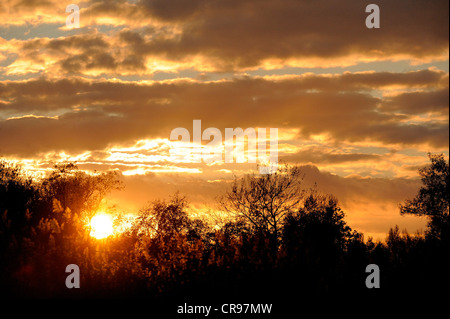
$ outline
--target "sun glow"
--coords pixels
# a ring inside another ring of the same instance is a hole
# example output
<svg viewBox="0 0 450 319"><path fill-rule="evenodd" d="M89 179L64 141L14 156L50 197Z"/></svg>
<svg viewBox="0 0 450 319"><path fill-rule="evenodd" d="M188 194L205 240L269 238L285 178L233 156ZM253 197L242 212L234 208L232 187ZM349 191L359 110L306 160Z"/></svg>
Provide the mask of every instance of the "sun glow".
<svg viewBox="0 0 450 319"><path fill-rule="evenodd" d="M113 234L114 229L113 228L113 220L111 216L107 214L101 213L96 215L92 218L90 223L91 229L90 235L98 239L102 239L107 237Z"/></svg>

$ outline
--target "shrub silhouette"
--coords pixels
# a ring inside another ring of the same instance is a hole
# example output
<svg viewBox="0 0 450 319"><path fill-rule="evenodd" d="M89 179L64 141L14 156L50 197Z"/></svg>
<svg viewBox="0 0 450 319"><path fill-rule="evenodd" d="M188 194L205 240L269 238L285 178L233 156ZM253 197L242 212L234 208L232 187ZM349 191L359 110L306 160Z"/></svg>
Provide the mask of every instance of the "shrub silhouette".
<svg viewBox="0 0 450 319"><path fill-rule="evenodd" d="M400 231L397 226L391 228L385 242L375 242L349 227L345 221L345 214L334 196L301 189L302 174L299 169L285 166L279 173L269 176L250 175L235 180L230 189L221 199L222 206L234 217L220 227L206 220L190 217L187 200L178 194L167 200L158 200L141 209L131 228L124 232L99 240L92 238L87 223L103 197L110 191L121 187L116 175L108 173L89 175L79 171L75 164L67 163L56 166L54 172L42 180L32 180L18 165L0 160L0 265L2 294L7 297L143 297L164 300L188 296L205 298L254 298L256 302L294 298L314 293L344 292L374 295L365 286L365 267L372 262L381 268L381 286L384 291L400 292L419 291L436 292L439 284L448 279L448 192L448 165L441 156L430 156L431 165L420 171L424 185L416 198L401 205L401 213L430 216L429 228L425 234L412 235ZM65 267L73 262L81 268L81 288L69 290L65 286Z"/></svg>

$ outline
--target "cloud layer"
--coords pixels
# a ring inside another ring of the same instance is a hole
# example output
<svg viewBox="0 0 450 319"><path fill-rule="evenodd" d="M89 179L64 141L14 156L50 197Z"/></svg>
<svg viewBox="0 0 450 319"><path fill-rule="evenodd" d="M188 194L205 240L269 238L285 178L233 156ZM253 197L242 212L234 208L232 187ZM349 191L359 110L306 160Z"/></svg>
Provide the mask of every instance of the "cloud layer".
<svg viewBox="0 0 450 319"><path fill-rule="evenodd" d="M331 0L313 1L275 0L218 0L186 1L141 0L134 3L123 1L89 1L81 3L80 17L82 26L80 32L70 33L64 38L43 37L14 41L10 43L21 56L8 72L20 72L13 67L26 63L35 65L36 69L44 72L49 68L68 74L152 74L157 71L191 69L202 71L238 71L261 68L276 68L284 66L326 66L351 65L358 61L411 59L417 61L445 60L448 55L448 1L377 1L381 11L382 28L378 29L367 29L365 25L367 3L359 1L337 1ZM12 1L3 5L0 15L3 25L19 24L32 26L46 24L54 26L54 34L65 26L66 10L59 2L47 1ZM100 27L108 28L109 32L98 34Z"/></svg>
<svg viewBox="0 0 450 319"><path fill-rule="evenodd" d="M66 3L54 0L13 0L0 2L0 156L19 161L32 171L46 173L56 160L76 161L85 170L120 170L130 190L116 197L135 209L149 199L166 196L177 189L189 195L197 207L225 189L233 175L239 176L255 169L254 164L218 163L211 165L191 162L187 156L177 161L170 153L176 146L181 153L187 146L169 141L170 131L182 126L192 133L192 120L202 120L202 128L215 127L223 133L226 128L279 128L279 158L290 164L303 165L310 186L316 181L323 191L337 195L348 214L349 222L359 230L380 236L397 223L413 231L424 226L424 220L401 219L396 205L418 189L417 169L427 163L426 152L442 152L448 155L449 140L448 113L449 85L448 68L449 34L448 1L377 0L381 13L381 29L369 29L365 26L367 2L326 0L90 0L80 1L80 29L71 29L66 26Z"/></svg>
<svg viewBox="0 0 450 319"><path fill-rule="evenodd" d="M390 73L346 74L338 75L308 75L276 78L241 78L228 81L208 82L189 81L141 83L104 81L100 82L77 79L59 80L40 79L25 81L0 83L2 114L1 134L9 138L0 140L0 151L4 154L35 155L41 152L58 151L103 150L109 145L135 141L145 138L168 138L172 129L183 126L192 132L192 121L197 118L203 121L203 129L214 127L221 129L240 127L273 127L298 130L297 137L307 139L316 135L324 135L331 142L365 142L405 146L424 145L430 148L448 148L448 77L443 72L428 70L400 74ZM376 93L388 91L390 87L403 88L393 96L380 96Z"/></svg>

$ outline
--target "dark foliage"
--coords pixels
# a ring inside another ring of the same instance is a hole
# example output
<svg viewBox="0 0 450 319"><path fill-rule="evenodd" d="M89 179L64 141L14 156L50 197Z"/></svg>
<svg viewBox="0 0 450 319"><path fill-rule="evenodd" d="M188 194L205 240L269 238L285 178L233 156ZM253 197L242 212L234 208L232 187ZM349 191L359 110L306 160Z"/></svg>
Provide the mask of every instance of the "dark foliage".
<svg viewBox="0 0 450 319"><path fill-rule="evenodd" d="M431 165L421 169L419 171L423 185L420 189L417 196L411 200L407 200L404 204L400 205L401 214L408 214L429 216L430 218L428 234L430 237L443 240L448 244L450 237L449 231L450 227L449 204L450 193L449 184L449 162L444 159L443 155L433 155L429 154Z"/></svg>
<svg viewBox="0 0 450 319"><path fill-rule="evenodd" d="M0 162L0 265L2 294L7 297L146 297L161 300L185 296L202 298L241 297L261 302L279 298L290 299L308 295L344 293L373 294L375 290L398 292L434 291L437 285L447 279L448 233L448 164L439 156L431 156L431 166L420 171L424 184L417 198L401 206L401 212L426 215L430 217L430 226L426 235L401 233L397 226L391 229L385 242L364 241L363 235L350 228L336 198L313 191L305 192L301 187L301 175L297 168L286 167L284 171L268 176L251 175L236 181L229 192L221 199L221 203L235 218L219 227L197 218L189 217L187 200L177 194L168 201L157 201L142 209L131 227L125 232L100 240L90 237L88 223L106 193L121 186L116 175L109 173L89 175L78 170L73 163L58 165L50 176L39 181L27 177L20 167L5 161ZM65 266L76 263L81 269L81 289L67 289L65 285ZM381 270L381 289L367 289L365 285L367 264L377 264Z"/></svg>

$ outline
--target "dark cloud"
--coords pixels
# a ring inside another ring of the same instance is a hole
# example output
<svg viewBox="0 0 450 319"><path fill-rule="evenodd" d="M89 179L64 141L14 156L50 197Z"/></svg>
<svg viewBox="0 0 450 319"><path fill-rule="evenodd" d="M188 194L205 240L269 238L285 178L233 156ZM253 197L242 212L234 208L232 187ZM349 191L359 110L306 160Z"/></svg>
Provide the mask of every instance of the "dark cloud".
<svg viewBox="0 0 450 319"><path fill-rule="evenodd" d="M208 3L207 1L199 0L173 0L169 1L165 0L143 0L139 3L152 15L160 18L166 20L173 21L189 19L196 15L202 14L204 10Z"/></svg>
<svg viewBox="0 0 450 319"><path fill-rule="evenodd" d="M327 77L312 75L279 80L271 80L246 78L227 81L206 83L187 81L147 84L115 82L97 82L78 79L53 81L42 79L19 82L4 82L0 84L0 91L4 100L2 112L10 115L11 119L0 121L0 135L9 137L0 140L0 150L3 154L16 153L44 152L52 150L77 149L101 150L110 144L145 138L159 137L168 138L172 129L183 126L191 131L193 119L201 119L203 128L216 127L220 129L240 127L269 127L298 129L302 137L307 138L312 135L328 133L334 141L373 141L382 143L407 145L426 144L438 147L448 147L448 122L425 120L420 123L412 122L402 113L396 113L397 109L379 111L379 105L392 103L391 98L386 101L364 91L370 76L366 76L358 85L354 79L348 91L343 91L338 79L350 82L351 74L334 77L337 88L333 91ZM428 109L434 99L433 91L416 92L414 108ZM20 118L20 114L32 114L36 116L59 116L56 118ZM443 74L435 71L421 72L428 78L430 73ZM417 78L417 72L410 72L412 78ZM387 83L392 83L391 75L387 75ZM325 91L320 89L323 78ZM439 103L444 103L438 93ZM406 83L413 85L409 78ZM441 81L437 78L432 81Z"/></svg>
<svg viewBox="0 0 450 319"><path fill-rule="evenodd" d="M446 88L425 92L416 92L404 93L393 97L383 104L382 109L389 111L396 111L408 114L424 114L428 112L436 112L448 116L449 108L449 89L448 86Z"/></svg>
<svg viewBox="0 0 450 319"><path fill-rule="evenodd" d="M448 86L448 75L441 71L435 71L427 69L418 71L401 73L383 72L374 72L356 73L356 74L348 72L343 74L338 78L330 78L330 82L334 79L333 88L340 83L345 90L352 88L360 89L362 87L369 89L380 88L399 85L407 87L415 87L424 88L440 86Z"/></svg>
<svg viewBox="0 0 450 319"><path fill-rule="evenodd" d="M328 164L338 164L352 162L352 163L362 161L374 161L381 160L382 156L376 154L354 153L329 153L325 152L319 148L308 148L307 150L303 150L298 152L294 154L281 156L279 160L289 163L299 164L300 163Z"/></svg>
<svg viewBox="0 0 450 319"><path fill-rule="evenodd" d="M107 33L88 33L53 39L33 39L24 44L22 53L37 61L45 49L55 59L63 72L81 74L96 69L119 73L127 70L131 72L153 72L146 69L144 61L151 59L176 63L193 63L189 67L199 70L238 71L247 68L258 68L272 60L281 65L289 65L295 62L318 66L350 64L368 60L423 59L444 58L448 53L448 0L422 1L401 0L395 1L381 0L377 2L381 11L381 29L367 29L365 25L367 3L359 1L255 0L143 0L133 4L122 1L89 1L83 10L86 20L108 19L126 27ZM133 27L135 21L142 21L140 25ZM194 63L197 58L202 60Z"/></svg>
<svg viewBox="0 0 450 319"><path fill-rule="evenodd" d="M21 6L33 8L46 7L53 5L55 4L51 1L41 0L19 0L18 2L17 0L16 6Z"/></svg>
<svg viewBox="0 0 450 319"><path fill-rule="evenodd" d="M166 21L175 21L182 26L182 34L176 38L157 37L144 44L150 54L163 54L173 60L192 55L208 56L218 69L234 69L257 66L266 59L321 58L330 59L355 55L380 58L388 58L398 55L420 58L445 54L448 50L448 8L448 1L444 0L432 1L377 1L381 11L381 29L370 30L365 27L365 8L368 3L357 1L342 1L326 0L320 1L264 0L257 1L249 0L184 1L142 0L141 5L148 9L149 16Z"/></svg>
<svg viewBox="0 0 450 319"><path fill-rule="evenodd" d="M93 33L78 35L61 38L49 39L35 39L23 42L22 47L21 58L41 64L45 64L46 60L52 64L57 66L57 69L51 69L49 73L60 72L67 74L83 74L90 70L101 70L107 72L115 72L120 67L125 68L130 66L135 69L137 67L145 69L141 63L139 64L134 63L127 58L123 61L118 56L121 52L116 48L112 48L105 35Z"/></svg>
<svg viewBox="0 0 450 319"><path fill-rule="evenodd" d="M335 195L345 205L349 205L351 201L355 200L360 201L374 202L382 200L389 202L399 203L408 198L412 198L416 193L420 185L420 181L416 179L406 179L398 178L394 179L384 178L371 178L349 177L344 177L321 171L316 166L310 165L306 165L301 167L305 177L304 183L308 187L317 184L318 189L323 192Z"/></svg>

